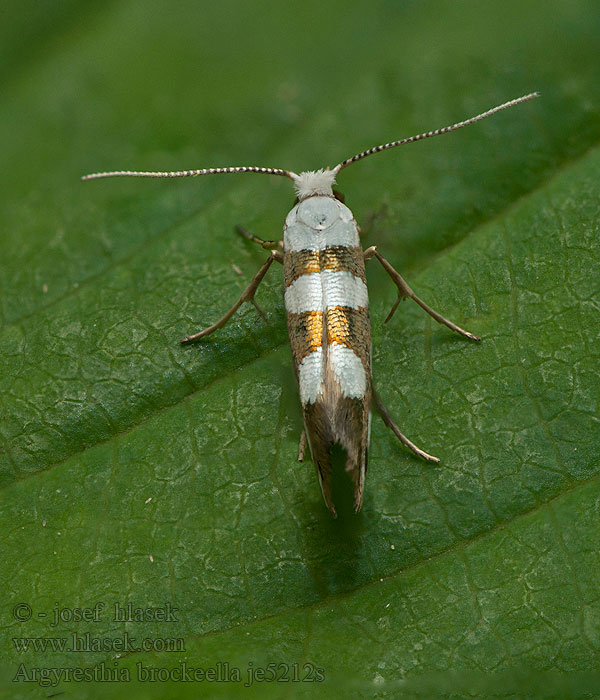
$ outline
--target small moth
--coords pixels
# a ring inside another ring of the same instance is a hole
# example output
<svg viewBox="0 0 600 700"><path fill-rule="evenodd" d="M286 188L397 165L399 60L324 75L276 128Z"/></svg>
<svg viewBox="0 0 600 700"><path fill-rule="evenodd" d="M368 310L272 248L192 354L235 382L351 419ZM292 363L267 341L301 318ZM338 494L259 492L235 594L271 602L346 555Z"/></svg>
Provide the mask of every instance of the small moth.
<svg viewBox="0 0 600 700"><path fill-rule="evenodd" d="M377 258L398 289L398 297L385 321L391 319L401 299L411 298L438 322L474 342L481 339L440 315L417 296L390 263L372 246L363 251L359 239L359 227L341 195L333 187L340 172L348 166L374 153L446 133L474 123L504 109L537 97L539 93L532 93L505 103L471 118L443 128L377 146L357 154L334 167L299 173L278 168L246 166L163 172L115 171L85 175L83 180L122 176L162 178L235 173L259 173L286 177L294 183L297 199L285 222L282 241L264 240L240 227L238 232L271 252L239 299L223 317L211 326L184 338L180 343L188 343L206 337L226 324L244 302L251 302L264 317L253 296L273 262L283 264L287 325L302 408L304 427L300 439L298 459L303 461L307 441L315 464L324 500L334 517L336 512L331 493L331 470L330 447L341 444L346 454L346 469L353 478L355 511L360 511L363 501L371 423L371 403L375 403L385 423L406 447L425 460L439 462L437 458L421 450L400 431L373 388L371 368L371 333L364 261Z"/></svg>

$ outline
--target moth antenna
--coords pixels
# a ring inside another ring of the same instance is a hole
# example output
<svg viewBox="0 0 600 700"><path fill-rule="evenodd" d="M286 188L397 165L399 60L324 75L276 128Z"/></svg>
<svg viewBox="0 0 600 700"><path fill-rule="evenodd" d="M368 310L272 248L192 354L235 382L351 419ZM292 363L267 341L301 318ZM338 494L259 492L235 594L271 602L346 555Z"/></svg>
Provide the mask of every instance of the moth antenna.
<svg viewBox="0 0 600 700"><path fill-rule="evenodd" d="M447 133L469 125L488 117L500 111L537 97L539 96L539 92L533 92L502 104L468 119L440 129L423 133L407 138L380 145L359 153L335 166L333 172L337 175L341 170L349 165L375 153L395 147Z"/></svg>
<svg viewBox="0 0 600 700"><path fill-rule="evenodd" d="M81 177L82 181L113 177L136 177L159 178L193 177L201 175L226 174L237 173L256 173L283 176L295 181L298 176L291 171L275 168L251 166L240 166L236 167L213 168L190 170L161 172L163 171L152 172L142 171L112 171L89 174Z"/></svg>

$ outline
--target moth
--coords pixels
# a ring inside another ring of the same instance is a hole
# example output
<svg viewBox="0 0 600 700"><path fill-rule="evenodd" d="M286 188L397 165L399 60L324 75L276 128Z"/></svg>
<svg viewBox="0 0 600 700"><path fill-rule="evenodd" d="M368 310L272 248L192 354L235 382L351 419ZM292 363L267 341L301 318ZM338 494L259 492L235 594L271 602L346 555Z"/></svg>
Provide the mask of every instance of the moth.
<svg viewBox="0 0 600 700"><path fill-rule="evenodd" d="M471 118L443 128L373 147L341 162L334 167L298 173L278 168L245 166L164 172L125 171L100 172L84 176L83 180L123 176L161 178L190 177L215 174L258 173L286 177L293 182L297 199L285 222L282 241L264 240L240 227L238 232L272 252L235 304L214 324L181 340L185 344L204 338L225 325L245 301L250 303L265 317L253 297L273 262L283 264L284 296L289 337L299 390L304 426L300 439L298 460L303 461L308 442L325 503L335 518L336 514L331 491L331 446L340 444L346 454L345 469L353 476L354 508L357 513L362 507L367 466L371 424L371 405L375 404L385 423L405 446L425 460L439 462L437 458L420 449L401 432L373 388L371 365L371 334L365 261L376 258L397 287L398 297L385 321L389 321L402 299L410 298L437 321L469 340L480 341L478 337L445 318L419 298L401 276L373 245L363 251L359 238L359 228L350 209L345 205L341 194L334 189L337 177L344 168L375 153L456 130L538 96L535 92L507 102Z"/></svg>

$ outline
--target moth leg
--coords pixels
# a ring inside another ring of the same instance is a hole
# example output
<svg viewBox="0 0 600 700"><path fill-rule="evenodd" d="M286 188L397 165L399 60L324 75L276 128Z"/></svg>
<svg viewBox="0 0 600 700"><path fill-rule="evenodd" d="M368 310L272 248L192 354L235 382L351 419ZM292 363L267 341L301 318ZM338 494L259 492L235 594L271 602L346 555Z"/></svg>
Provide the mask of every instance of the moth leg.
<svg viewBox="0 0 600 700"><path fill-rule="evenodd" d="M429 306L418 297L400 275L385 258L378 253L374 245L364 251L365 260L375 256L389 275L398 288L398 297L391 310L384 322L387 323L393 315L402 299L407 298L413 299L418 305L438 322L465 337L475 341L480 341L481 338L461 328L449 320L445 318Z"/></svg>
<svg viewBox="0 0 600 700"><path fill-rule="evenodd" d="M303 427L303 429L299 440L298 453L298 461L303 462L305 457L307 440L306 431Z"/></svg>
<svg viewBox="0 0 600 700"><path fill-rule="evenodd" d="M238 300L222 318L214 324L207 328L189 336L179 341L183 344L194 341L209 335L226 324L229 319L233 316L242 304L246 301L253 302L255 293L260 283L271 265L280 255L277 251L272 251L270 256L261 267L246 289L244 291Z"/></svg>
<svg viewBox="0 0 600 700"><path fill-rule="evenodd" d="M263 311L254 298L250 300L253 305L265 323L268 325L268 321ZM233 269L238 275L243 276L242 270L236 265L232 264Z"/></svg>
<svg viewBox="0 0 600 700"><path fill-rule="evenodd" d="M257 243L266 249L271 250L276 249L280 247L280 242L273 240L265 240L251 233L241 226L237 225L235 228L236 231L249 240Z"/></svg>
<svg viewBox="0 0 600 700"><path fill-rule="evenodd" d="M383 404L378 394L373 389L373 398L377 408L384 422L392 431L400 441L403 444L414 452L418 456L428 461L439 463L440 459L425 452L418 447L403 434L393 420L390 414Z"/></svg>

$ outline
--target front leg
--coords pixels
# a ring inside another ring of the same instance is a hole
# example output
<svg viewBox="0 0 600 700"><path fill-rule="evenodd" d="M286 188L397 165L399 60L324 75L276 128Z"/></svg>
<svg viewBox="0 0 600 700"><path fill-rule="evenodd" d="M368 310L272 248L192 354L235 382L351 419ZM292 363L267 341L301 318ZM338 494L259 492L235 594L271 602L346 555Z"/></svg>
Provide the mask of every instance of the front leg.
<svg viewBox="0 0 600 700"><path fill-rule="evenodd" d="M181 340L181 344L192 342L209 335L226 324L229 319L233 316L245 300L254 303L254 296L257 289L269 268L274 261L282 262L283 257L281 253L277 251L272 251L270 256L261 267L246 289L244 291L238 300L228 312L216 323L205 329L189 336Z"/></svg>
<svg viewBox="0 0 600 700"><path fill-rule="evenodd" d="M237 225L235 228L238 233L249 240L258 244L265 249L270 250L276 249L282 247L282 242L274 240L265 240L248 231L248 230L241 226Z"/></svg>
<svg viewBox="0 0 600 700"><path fill-rule="evenodd" d="M398 297L391 310L384 322L386 323L390 320L402 299L407 298L413 299L417 304L437 321L463 336L474 341L480 341L481 338L461 328L441 315L429 306L418 297L400 275L385 258L378 253L374 245L364 251L365 261L375 256L390 276L398 289Z"/></svg>

